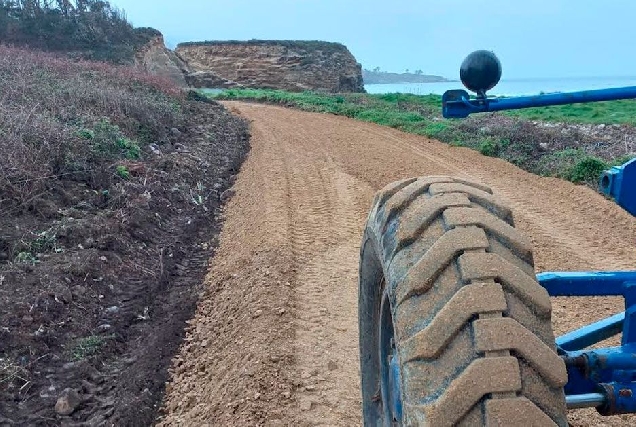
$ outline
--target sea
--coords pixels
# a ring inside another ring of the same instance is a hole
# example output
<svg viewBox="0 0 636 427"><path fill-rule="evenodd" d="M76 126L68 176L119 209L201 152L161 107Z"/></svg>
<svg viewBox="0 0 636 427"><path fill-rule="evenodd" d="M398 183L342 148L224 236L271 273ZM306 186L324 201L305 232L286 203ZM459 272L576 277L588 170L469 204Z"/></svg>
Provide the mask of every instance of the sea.
<svg viewBox="0 0 636 427"><path fill-rule="evenodd" d="M503 80L487 94L493 96L513 96L534 95L542 93L568 92L586 90L631 86L636 86L636 76L632 77L598 77L576 78L552 78L530 79L513 79ZM382 84L368 84L364 86L368 93L374 94L397 93L407 93L419 95L435 94L440 95L451 89L464 89L460 81L449 81L447 82L422 83Z"/></svg>

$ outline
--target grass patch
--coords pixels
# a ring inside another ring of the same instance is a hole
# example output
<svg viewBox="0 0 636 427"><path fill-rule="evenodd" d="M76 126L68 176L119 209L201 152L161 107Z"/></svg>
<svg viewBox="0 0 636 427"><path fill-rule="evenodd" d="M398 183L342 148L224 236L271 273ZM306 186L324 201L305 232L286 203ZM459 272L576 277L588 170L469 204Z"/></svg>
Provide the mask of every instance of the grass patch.
<svg viewBox="0 0 636 427"><path fill-rule="evenodd" d="M114 338L114 335L106 336L98 336L94 335L77 339L73 342L68 351L70 358L76 361L84 360L98 353L108 340Z"/></svg>
<svg viewBox="0 0 636 427"><path fill-rule="evenodd" d="M130 178L130 173L126 166L122 165L118 165L116 168L116 172L115 172L117 176L125 180L131 179Z"/></svg>
<svg viewBox="0 0 636 427"><path fill-rule="evenodd" d="M617 100L592 103L588 103L525 109L505 111L506 115L532 120L551 122L578 123L589 124L623 124L636 125L636 100Z"/></svg>

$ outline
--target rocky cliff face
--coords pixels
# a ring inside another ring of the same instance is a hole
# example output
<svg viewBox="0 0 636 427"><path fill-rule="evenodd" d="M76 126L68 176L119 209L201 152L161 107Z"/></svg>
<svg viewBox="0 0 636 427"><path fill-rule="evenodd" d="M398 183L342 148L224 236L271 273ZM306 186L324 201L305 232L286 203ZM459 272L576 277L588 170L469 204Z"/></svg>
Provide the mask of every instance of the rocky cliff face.
<svg viewBox="0 0 636 427"><path fill-rule="evenodd" d="M159 34L150 39L150 41L141 47L135 54L135 64L150 73L167 78L173 81L178 85L182 87L188 86L185 76L190 73L190 70L185 62L179 58L176 54L165 46L163 35Z"/></svg>
<svg viewBox="0 0 636 427"><path fill-rule="evenodd" d="M220 41L216 42L188 43L180 44L176 50L177 56L187 63L190 70L186 75L186 82L195 87L222 88L241 87L282 89L292 91L309 90L331 92L364 92L361 66L343 44L316 41Z"/></svg>

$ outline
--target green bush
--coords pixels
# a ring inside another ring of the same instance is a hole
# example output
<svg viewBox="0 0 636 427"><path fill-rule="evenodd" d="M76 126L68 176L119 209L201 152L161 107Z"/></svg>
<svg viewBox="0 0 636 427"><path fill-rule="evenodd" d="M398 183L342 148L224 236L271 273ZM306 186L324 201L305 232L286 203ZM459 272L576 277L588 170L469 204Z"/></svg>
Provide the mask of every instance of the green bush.
<svg viewBox="0 0 636 427"><path fill-rule="evenodd" d="M486 156L495 157L499 154L499 150L500 148L497 142L489 138L483 140L479 143L478 150L481 154Z"/></svg>
<svg viewBox="0 0 636 427"><path fill-rule="evenodd" d="M137 143L127 138L118 138L116 141L116 145L122 150L123 156L129 159L139 159L141 153L141 149Z"/></svg>
<svg viewBox="0 0 636 427"><path fill-rule="evenodd" d="M609 164L602 160L590 155L584 157L577 162L572 167L568 169L564 175L565 178L575 183L586 182L593 182L599 179L599 178L604 171L609 168Z"/></svg>
<svg viewBox="0 0 636 427"><path fill-rule="evenodd" d="M125 137L122 132L119 126L113 124L107 119L103 119L96 123L92 132L93 136L91 140L94 148L99 154L107 157L116 158L138 159L141 155L141 149L137 142Z"/></svg>

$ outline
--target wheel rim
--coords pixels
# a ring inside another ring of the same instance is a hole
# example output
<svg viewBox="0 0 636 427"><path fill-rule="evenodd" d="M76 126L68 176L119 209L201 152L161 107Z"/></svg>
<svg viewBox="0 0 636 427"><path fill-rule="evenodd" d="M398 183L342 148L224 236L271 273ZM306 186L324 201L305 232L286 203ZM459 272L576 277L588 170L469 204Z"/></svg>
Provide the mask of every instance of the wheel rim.
<svg viewBox="0 0 636 427"><path fill-rule="evenodd" d="M380 370L381 412L383 416L383 425L388 426L401 425L402 415L401 382L398 358L395 344L393 322L390 303L389 296L385 289L382 294L382 299L380 309L379 336L379 349Z"/></svg>

